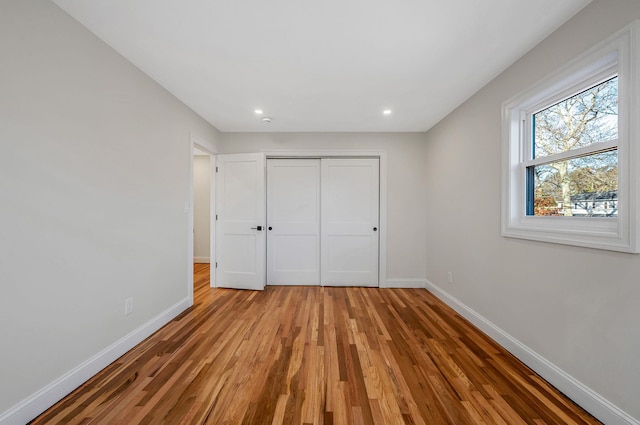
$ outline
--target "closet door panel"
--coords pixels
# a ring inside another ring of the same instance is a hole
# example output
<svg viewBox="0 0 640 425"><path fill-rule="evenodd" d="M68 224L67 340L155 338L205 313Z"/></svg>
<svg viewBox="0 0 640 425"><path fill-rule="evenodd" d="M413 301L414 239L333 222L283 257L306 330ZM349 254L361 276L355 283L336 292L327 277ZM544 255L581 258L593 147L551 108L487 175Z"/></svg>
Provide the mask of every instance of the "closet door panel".
<svg viewBox="0 0 640 425"><path fill-rule="evenodd" d="M271 285L320 285L320 159L267 159L267 283Z"/></svg>
<svg viewBox="0 0 640 425"><path fill-rule="evenodd" d="M378 259L379 241L378 234L379 208L379 159L322 159L322 236L321 240L322 252L322 284L334 286L378 286Z"/></svg>

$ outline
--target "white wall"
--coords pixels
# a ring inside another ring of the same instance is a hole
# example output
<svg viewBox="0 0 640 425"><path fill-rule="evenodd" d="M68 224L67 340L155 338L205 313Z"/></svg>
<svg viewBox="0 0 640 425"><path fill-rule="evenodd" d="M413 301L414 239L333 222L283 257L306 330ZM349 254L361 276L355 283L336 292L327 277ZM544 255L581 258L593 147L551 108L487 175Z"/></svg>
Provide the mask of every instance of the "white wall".
<svg viewBox="0 0 640 425"><path fill-rule="evenodd" d="M424 134L420 133L222 133L219 153L240 153L283 150L333 151L342 150L384 150L387 154L388 188L387 223L387 278L392 281L388 284L423 283L425 276L425 231L424 210L426 201L424 190Z"/></svg>
<svg viewBox="0 0 640 425"><path fill-rule="evenodd" d="M640 255L636 255L504 238L500 236L501 104L640 16L640 2L636 0L596 0L427 133L426 170L427 276L430 282L441 288L580 382L638 420L640 416ZM447 284L447 271L454 272L454 284Z"/></svg>
<svg viewBox="0 0 640 425"><path fill-rule="evenodd" d="M211 170L210 163L211 157L207 155L195 155L193 165L194 175L194 258L195 262L209 263L210 259L210 230Z"/></svg>
<svg viewBox="0 0 640 425"><path fill-rule="evenodd" d="M39 0L3 0L0 4L0 248L0 420L13 407L171 307L185 301L188 296L188 217L183 208L189 200L190 134L214 143L220 133L49 1ZM124 317L124 298L134 297L134 313ZM14 417L5 423L20 423Z"/></svg>

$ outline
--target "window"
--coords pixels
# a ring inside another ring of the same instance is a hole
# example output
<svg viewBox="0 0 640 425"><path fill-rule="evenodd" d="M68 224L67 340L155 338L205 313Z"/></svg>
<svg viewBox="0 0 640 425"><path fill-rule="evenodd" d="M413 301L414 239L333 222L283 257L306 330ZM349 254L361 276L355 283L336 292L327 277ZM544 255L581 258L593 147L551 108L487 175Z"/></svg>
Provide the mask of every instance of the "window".
<svg viewBox="0 0 640 425"><path fill-rule="evenodd" d="M502 231L503 236L638 253L638 239L636 225L638 210L636 169L640 168L639 120L630 118L639 116L640 90L637 73L640 68L640 55L636 51L640 43L640 24L636 22L575 60L553 75L503 104L503 180Z"/></svg>
<svg viewBox="0 0 640 425"><path fill-rule="evenodd" d="M531 129L531 140L525 140L530 149L523 163L526 171L527 186L526 199L527 215L531 216L596 217L617 217L617 210L606 214L604 210L596 209L596 199L610 193L617 193L618 185L617 147L618 131L618 76L607 76L605 81L560 101L537 112L528 114L525 123Z"/></svg>

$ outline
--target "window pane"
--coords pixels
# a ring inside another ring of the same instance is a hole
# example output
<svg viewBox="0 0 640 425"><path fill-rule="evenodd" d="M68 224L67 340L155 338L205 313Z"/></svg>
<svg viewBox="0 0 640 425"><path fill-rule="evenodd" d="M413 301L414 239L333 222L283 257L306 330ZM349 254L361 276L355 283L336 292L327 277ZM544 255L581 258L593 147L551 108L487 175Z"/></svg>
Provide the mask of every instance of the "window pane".
<svg viewBox="0 0 640 425"><path fill-rule="evenodd" d="M544 157L601 142L617 139L618 135L618 76L611 79L551 106L533 115L533 158Z"/></svg>
<svg viewBox="0 0 640 425"><path fill-rule="evenodd" d="M528 167L528 175L530 180L528 198L530 202L529 215L544 216L572 216L617 217L618 162L617 149L612 151L535 166Z"/></svg>

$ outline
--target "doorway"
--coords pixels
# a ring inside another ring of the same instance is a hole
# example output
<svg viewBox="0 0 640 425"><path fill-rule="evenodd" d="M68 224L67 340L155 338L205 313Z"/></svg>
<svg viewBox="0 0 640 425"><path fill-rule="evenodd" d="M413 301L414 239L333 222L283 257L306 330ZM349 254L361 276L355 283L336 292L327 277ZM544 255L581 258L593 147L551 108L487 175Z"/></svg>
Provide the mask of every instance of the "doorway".
<svg viewBox="0 0 640 425"><path fill-rule="evenodd" d="M189 197L184 206L184 213L188 215L188 231L187 244L188 262L187 287L189 303L191 306L194 301L194 285L196 281L194 264L201 264L207 265L215 255L215 226L213 225L215 208L215 149L212 144L191 134L189 152ZM208 276L206 280L207 286L213 287L215 283L215 273L207 272ZM196 232L198 233L196 241Z"/></svg>
<svg viewBox="0 0 640 425"><path fill-rule="evenodd" d="M211 196L212 192L211 183L211 155L195 147L193 159L193 210L194 222L193 226L194 244L194 264L209 264L211 259L211 243L210 239L211 227Z"/></svg>

